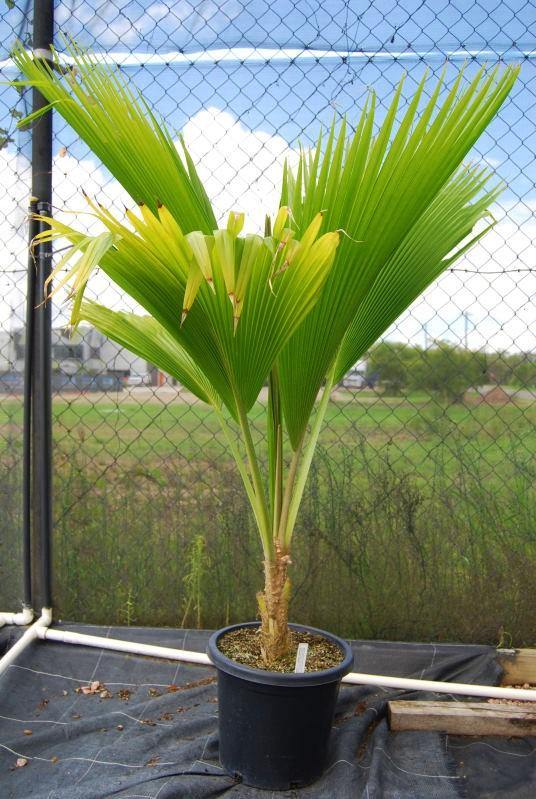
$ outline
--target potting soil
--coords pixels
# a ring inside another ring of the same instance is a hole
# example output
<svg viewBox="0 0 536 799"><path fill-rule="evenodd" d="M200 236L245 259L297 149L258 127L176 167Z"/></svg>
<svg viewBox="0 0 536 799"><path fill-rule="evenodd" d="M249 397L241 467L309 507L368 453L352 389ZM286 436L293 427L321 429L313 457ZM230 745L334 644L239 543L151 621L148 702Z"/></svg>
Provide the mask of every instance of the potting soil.
<svg viewBox="0 0 536 799"><path fill-rule="evenodd" d="M272 799L276 796L309 799L452 799L463 797L503 799L534 799L536 795L536 738L465 737L426 732L389 732L386 715L388 701L396 698L470 701L471 697L405 692L371 687L341 686L328 766L322 779L306 789L275 794L244 786L223 772L218 762L217 699L215 671L211 668L53 642L34 642L0 679L0 799L201 799L227 796L233 799ZM355 641L353 645L356 671L429 679L495 685L501 679L493 648L482 646ZM117 628L65 624L63 629L205 652L209 633L202 631L138 628ZM11 627L0 629L0 655L21 635L21 630Z"/></svg>

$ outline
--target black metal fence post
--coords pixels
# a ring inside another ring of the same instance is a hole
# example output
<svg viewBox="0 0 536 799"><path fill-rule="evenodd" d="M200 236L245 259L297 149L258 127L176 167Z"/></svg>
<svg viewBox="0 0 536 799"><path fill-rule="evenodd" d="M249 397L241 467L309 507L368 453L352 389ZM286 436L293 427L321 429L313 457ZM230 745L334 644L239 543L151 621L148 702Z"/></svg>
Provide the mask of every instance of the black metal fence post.
<svg viewBox="0 0 536 799"><path fill-rule="evenodd" d="M43 302L46 281L51 271L52 247L51 242L39 242L34 249L36 274L35 279L35 300L33 340L32 408L33 456L33 554L35 563L40 563L39 580L35 571L32 577L34 605L49 607L52 603L51 576L52 486L51 358L51 304ZM50 215L52 204L52 112L49 110L34 122L32 132L32 198L39 214ZM50 56L50 47L53 41L54 23L54 13L53 0L34 0L33 45L35 58L47 60ZM33 112L42 109L48 102L35 88L33 94ZM37 225L38 232L45 230L47 225L41 221Z"/></svg>
<svg viewBox="0 0 536 799"><path fill-rule="evenodd" d="M23 599L24 605L32 608L32 557L31 546L32 538L31 534L32 514L32 395L34 360L33 356L34 344L34 320L36 301L35 285L36 281L36 266L33 252L31 248L33 239L37 232L37 224L34 216L37 210L36 202L32 196L29 206L29 245L26 302L26 318L24 364L23 432L22 512Z"/></svg>

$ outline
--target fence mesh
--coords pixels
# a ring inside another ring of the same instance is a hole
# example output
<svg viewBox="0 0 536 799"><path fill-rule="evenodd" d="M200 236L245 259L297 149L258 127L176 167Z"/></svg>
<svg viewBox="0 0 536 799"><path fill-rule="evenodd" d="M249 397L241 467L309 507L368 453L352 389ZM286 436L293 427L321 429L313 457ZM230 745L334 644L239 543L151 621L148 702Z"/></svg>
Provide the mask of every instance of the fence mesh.
<svg viewBox="0 0 536 799"><path fill-rule="evenodd" d="M408 98L426 70L437 77L445 67L448 84L466 62L465 81L483 64L522 61L522 74L506 105L472 153L472 160L488 163L507 186L493 210L497 226L419 299L335 390L301 514L295 555L293 617L354 636L532 642L531 598L535 588L536 512L534 489L536 366L534 322L536 207L535 27L536 3L512 0L490 6L476 2L341 2L177 2L173 1L56 2L57 48L65 35L117 63L174 131L182 131L220 218L231 209L245 209L253 225L277 207L282 162L296 160L299 145L312 147L320 129L345 114L351 124L371 87L383 109L403 74ZM254 597L261 580L259 547L246 501L211 412L159 371L86 327L69 338L61 296L53 311L55 600L63 616L99 622L213 625L255 615ZM0 87L0 155L8 183L0 208L3 237L0 312L1 468L3 571L11 561L20 526L21 360L26 259L25 224L29 171L24 133L15 133L14 123L24 111L25 95ZM122 211L123 192L58 115L54 135L54 205L56 214L83 208L81 189ZM3 72L10 78L9 47L16 37L28 39L28 4L6 2L1 19ZM129 308L126 299L100 275L93 281L92 292L114 308ZM2 580L3 602L15 602L19 584L11 565L12 581ZM258 436L263 434L262 397L252 414Z"/></svg>
<svg viewBox="0 0 536 799"><path fill-rule="evenodd" d="M31 185L31 149L28 131L17 131L17 122L31 111L28 93L0 84L0 238L3 245L0 262L0 530L0 604L4 610L17 610L22 596L21 499L22 479L22 402L25 332L27 253L27 209ZM1 13L0 29L2 44L0 48L1 77L3 81L13 77L8 67L9 45L17 38L28 44L32 22L27 8L18 8L6 3Z"/></svg>

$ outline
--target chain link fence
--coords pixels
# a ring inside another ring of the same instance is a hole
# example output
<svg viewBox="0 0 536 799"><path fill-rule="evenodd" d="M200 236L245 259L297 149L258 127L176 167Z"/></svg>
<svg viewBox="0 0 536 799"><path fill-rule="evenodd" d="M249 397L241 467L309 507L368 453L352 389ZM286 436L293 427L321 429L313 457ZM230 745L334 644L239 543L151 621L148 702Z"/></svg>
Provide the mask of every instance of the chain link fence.
<svg viewBox="0 0 536 799"><path fill-rule="evenodd" d="M56 4L57 48L64 34L119 65L174 132L182 131L220 218L231 209L246 209L251 228L277 207L282 162L296 160L299 145L310 147L335 116L353 121L371 87L383 109L404 73L408 97L426 70L437 78L445 67L448 84L464 63L468 80L480 65L522 61L521 77L502 112L476 146L471 158L489 165L507 185L494 210L496 228L422 296L335 390L306 494L294 556L294 618L356 637L426 638L533 644L532 601L536 587L536 498L534 492L536 431L535 244L536 232L536 3L511 0L493 6L467 0L448 2L329 2L178 2L65 0ZM153 367L85 326L69 337L60 296L53 309L54 521L55 603L62 616L95 622L213 626L255 615L254 598L261 581L259 547L245 498L211 412ZM2 164L0 346L0 467L2 566L0 598L11 606L20 595L17 554L20 519L20 468L26 255L26 215L30 170L25 132L16 131L15 124L27 111L25 93L0 86L0 157ZM123 192L57 115L54 133L54 213L83 210L82 190L122 212ZM29 3L5 1L0 20L2 75L13 78L8 49L17 37L30 44ZM92 293L119 309L129 305L101 274L93 281ZM254 415L258 435L263 435L262 398Z"/></svg>

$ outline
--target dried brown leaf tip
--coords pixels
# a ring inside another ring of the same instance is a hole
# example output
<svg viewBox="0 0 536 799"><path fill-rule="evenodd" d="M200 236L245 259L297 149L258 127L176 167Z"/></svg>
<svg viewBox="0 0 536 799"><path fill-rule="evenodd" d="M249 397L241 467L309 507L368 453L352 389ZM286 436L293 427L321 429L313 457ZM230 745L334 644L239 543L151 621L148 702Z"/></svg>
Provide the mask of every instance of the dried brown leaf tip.
<svg viewBox="0 0 536 799"><path fill-rule="evenodd" d="M180 686L173 684L169 685L166 689L168 693L173 693L187 690L211 684L217 681L215 677L208 677L196 681L190 682Z"/></svg>
<svg viewBox="0 0 536 799"><path fill-rule="evenodd" d="M15 768L20 768L24 767L29 763L28 759L23 757L20 757L16 759Z"/></svg>
<svg viewBox="0 0 536 799"><path fill-rule="evenodd" d="M23 732L24 735L27 736L31 736L33 733L31 729L24 729Z"/></svg>
<svg viewBox="0 0 536 799"><path fill-rule="evenodd" d="M78 693L81 693L85 695L92 695L97 693L104 688L99 681L92 681L87 685L78 687L74 690Z"/></svg>
<svg viewBox="0 0 536 799"><path fill-rule="evenodd" d="M100 681L92 681L87 685L76 688L75 691L84 695L99 695L99 697L105 699L113 697L111 693Z"/></svg>

